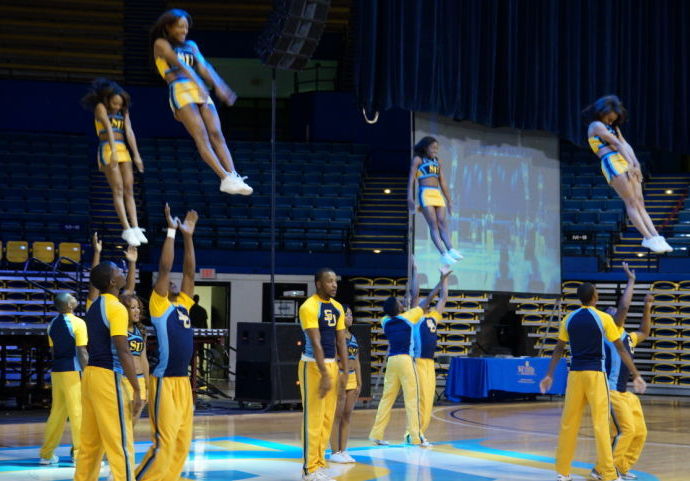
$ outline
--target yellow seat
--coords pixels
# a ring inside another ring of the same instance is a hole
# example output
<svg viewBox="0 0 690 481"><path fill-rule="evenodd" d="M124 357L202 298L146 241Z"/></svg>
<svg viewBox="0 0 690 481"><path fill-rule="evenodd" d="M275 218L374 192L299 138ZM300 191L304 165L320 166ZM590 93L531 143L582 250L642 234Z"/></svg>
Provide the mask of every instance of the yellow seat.
<svg viewBox="0 0 690 481"><path fill-rule="evenodd" d="M665 363L663 364L657 364L653 365L652 370L655 373L673 373L678 372L678 369L676 365L670 364Z"/></svg>
<svg viewBox="0 0 690 481"><path fill-rule="evenodd" d="M32 245L32 256L36 259L44 263L48 264L52 263L55 259L55 247L53 242L39 241L35 241Z"/></svg>
<svg viewBox="0 0 690 481"><path fill-rule="evenodd" d="M674 318L666 317L658 317L653 319L653 325L656 327L671 327L676 326L677 322L678 321Z"/></svg>
<svg viewBox="0 0 690 481"><path fill-rule="evenodd" d="M59 257L64 258L70 259L77 263L81 263L81 244L72 242L61 242L58 247ZM62 260L61 263L69 263L68 261Z"/></svg>
<svg viewBox="0 0 690 481"><path fill-rule="evenodd" d="M686 280L678 282L678 290L683 291L690 291L690 280Z"/></svg>
<svg viewBox="0 0 690 481"><path fill-rule="evenodd" d="M29 256L29 247L28 242L24 241L8 241L6 248L6 258L8 262L13 263L24 263L28 260Z"/></svg>
<svg viewBox="0 0 690 481"><path fill-rule="evenodd" d="M663 352L657 352L652 354L652 360L667 361L673 361L677 360L677 354L673 352L665 351L661 351Z"/></svg>
<svg viewBox="0 0 690 481"><path fill-rule="evenodd" d="M652 379L652 383L655 384L665 384L669 385L676 384L676 379L674 376L664 375L655 375Z"/></svg>
<svg viewBox="0 0 690 481"><path fill-rule="evenodd" d="M688 386L690 386L690 376L682 376L677 380L678 384Z"/></svg>
<svg viewBox="0 0 690 481"><path fill-rule="evenodd" d="M679 337L680 330L672 328L664 327L660 327L658 328L654 328L652 332L653 337L662 338L666 339L667 338L671 339Z"/></svg>
<svg viewBox="0 0 690 481"><path fill-rule="evenodd" d="M673 303L677 302L677 296L673 294L669 294L661 292L654 294L654 303Z"/></svg>
<svg viewBox="0 0 690 481"><path fill-rule="evenodd" d="M355 284L371 286L372 284L372 279L363 277L354 277L350 279L351 283Z"/></svg>
<svg viewBox="0 0 690 481"><path fill-rule="evenodd" d="M674 282L670 281L654 281L650 289L652 291L674 291L678 290L678 284Z"/></svg>

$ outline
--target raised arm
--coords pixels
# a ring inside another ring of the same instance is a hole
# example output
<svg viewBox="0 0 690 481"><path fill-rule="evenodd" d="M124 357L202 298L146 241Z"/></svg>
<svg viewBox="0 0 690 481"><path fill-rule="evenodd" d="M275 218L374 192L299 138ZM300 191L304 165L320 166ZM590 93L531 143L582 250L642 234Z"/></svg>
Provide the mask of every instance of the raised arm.
<svg viewBox="0 0 690 481"><path fill-rule="evenodd" d="M194 210L189 210L186 215L183 223L179 224L179 231L183 234L184 246L183 275L181 286L181 292L183 292L191 298L194 294L194 286L196 270L195 254L193 242L193 235L198 218L198 213Z"/></svg>
<svg viewBox="0 0 690 481"><path fill-rule="evenodd" d="M125 289L128 293L134 293L136 285L136 264L138 257L138 249L134 246L128 246L127 250L124 252L124 256L127 262L128 266Z"/></svg>
<svg viewBox="0 0 690 481"><path fill-rule="evenodd" d="M94 232L92 239L92 244L93 256L91 266L92 268L96 266L100 263L100 257L102 249L102 241L98 237L97 232ZM98 289L91 283L89 283L89 290L87 296L87 300L92 302L97 299L100 293Z"/></svg>
<svg viewBox="0 0 690 481"><path fill-rule="evenodd" d="M639 331L637 331L637 344L641 343L649 337L651 328L651 311L654 300L654 296L648 292L645 297L645 304L644 304L642 320Z"/></svg>
<svg viewBox="0 0 690 481"><path fill-rule="evenodd" d="M623 265L623 269L627 276L627 283L623 294L619 302L614 320L617 326L622 327L624 326L628 313L632 299L636 277L634 270L630 270L628 264L624 262Z"/></svg>
<svg viewBox="0 0 690 481"><path fill-rule="evenodd" d="M410 255L411 269L410 277L408 285L408 292L405 294L409 302L408 306L405 307L409 309L416 307L419 302L419 293L420 289L416 263L413 255Z"/></svg>
<svg viewBox="0 0 690 481"><path fill-rule="evenodd" d="M410 211L415 211L415 187L416 173L418 168L421 163L421 158L415 155L411 164L409 175L408 184L408 198L407 196L408 207Z"/></svg>
<svg viewBox="0 0 690 481"><path fill-rule="evenodd" d="M107 136L111 149L111 155L108 166L112 169L117 169L119 161L115 141L114 134L108 118L107 110L103 103L98 103L95 108L94 113L96 119L105 126L107 132Z"/></svg>
<svg viewBox="0 0 690 481"><path fill-rule="evenodd" d="M124 116L125 126L125 131L128 144L132 153L133 161L137 169L140 173L144 173L144 166L139 153L135 135L131 125L130 117L128 112L125 112Z"/></svg>
<svg viewBox="0 0 690 481"><path fill-rule="evenodd" d="M211 86L219 100L228 106L232 106L235 102L237 98L237 95L218 74L213 67L204 57L201 53L196 43L192 41L187 41L187 43L191 45L195 53L196 61L196 68L200 77L206 82L206 84Z"/></svg>
<svg viewBox="0 0 690 481"><path fill-rule="evenodd" d="M423 309L425 312L429 310L430 306L434 299L441 289L444 281L453 271L449 271L442 274L440 280L433 289L428 296L419 302L419 307Z"/></svg>
<svg viewBox="0 0 690 481"><path fill-rule="evenodd" d="M442 283L438 301L435 307L435 309L438 313L442 315L445 308L445 305L447 301L448 295L448 280L449 276L442 276Z"/></svg>
<svg viewBox="0 0 690 481"><path fill-rule="evenodd" d="M194 69L185 63L180 61L168 40L161 38L157 38L154 43L154 56L163 58L171 67L174 66L183 71L187 77L196 83L201 92L201 95L204 100L208 97L208 92L206 86L194 70Z"/></svg>
<svg viewBox="0 0 690 481"><path fill-rule="evenodd" d="M169 291L169 283L170 273L172 269L174 258L174 248L175 236L179 222L178 218L173 219L170 212L170 208L167 202L164 209L168 230L161 252L159 264L158 277L153 290L160 296L167 296Z"/></svg>

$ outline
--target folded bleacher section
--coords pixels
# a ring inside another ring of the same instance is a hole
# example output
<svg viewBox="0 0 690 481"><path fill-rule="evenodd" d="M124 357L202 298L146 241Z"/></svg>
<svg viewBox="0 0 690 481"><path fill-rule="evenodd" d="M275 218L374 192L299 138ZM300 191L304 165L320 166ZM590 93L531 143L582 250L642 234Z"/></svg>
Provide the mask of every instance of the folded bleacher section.
<svg viewBox="0 0 690 481"><path fill-rule="evenodd" d="M151 232L163 226L163 205L167 201L173 205L176 213L193 207L203 218L195 235L197 246L210 249L270 250L270 213L271 177L270 144L263 142L239 142L231 145L231 151L237 168L241 175L250 177L247 182L255 189L252 196L230 196L219 191L219 180L199 157L192 141L185 139L156 139L141 142L140 151L146 162L146 174L144 178L144 197L148 215L148 227ZM366 151L362 146L345 144L313 143L279 143L277 150L276 194L276 236L278 249L290 251L320 251L341 252L345 250L350 236L359 194Z"/></svg>
<svg viewBox="0 0 690 481"><path fill-rule="evenodd" d="M678 389L690 389L690 280L678 282L660 281L636 284L632 303L625 326L628 331L638 330L641 322L645 294L650 291L654 297L650 338L635 348L635 362L643 378L660 392L679 394ZM538 355L550 356L557 341L558 331L561 319L580 306L576 293L580 281L567 281L562 283L562 296L513 296L511 302L516 305L516 313L521 316L522 324L529 329L529 337L535 339L534 347ZM608 283L596 283L600 296L598 307L602 310L610 306L615 306L618 297L624 288L624 283L612 282Z"/></svg>

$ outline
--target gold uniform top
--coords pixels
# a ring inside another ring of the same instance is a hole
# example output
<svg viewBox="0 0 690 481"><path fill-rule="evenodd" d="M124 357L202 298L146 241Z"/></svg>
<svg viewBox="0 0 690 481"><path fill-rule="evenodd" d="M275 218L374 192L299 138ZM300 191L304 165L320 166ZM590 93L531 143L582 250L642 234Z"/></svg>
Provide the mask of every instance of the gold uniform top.
<svg viewBox="0 0 690 481"><path fill-rule="evenodd" d="M322 299L317 293L310 297L300 306L299 313L299 317L301 326L304 331L314 328L319 329L321 338L321 344L324 354L325 359L329 362L334 362L336 355L336 331L345 329L345 312L341 304L333 298L327 301ZM309 361L314 361L313 346L309 337L305 332L305 346L303 355L303 359Z"/></svg>

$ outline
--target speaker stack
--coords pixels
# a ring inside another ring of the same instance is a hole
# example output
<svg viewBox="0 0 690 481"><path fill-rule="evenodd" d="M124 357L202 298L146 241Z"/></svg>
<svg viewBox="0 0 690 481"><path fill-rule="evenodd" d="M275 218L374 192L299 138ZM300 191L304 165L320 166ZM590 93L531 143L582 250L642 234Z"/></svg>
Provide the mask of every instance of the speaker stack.
<svg viewBox="0 0 690 481"><path fill-rule="evenodd" d="M300 70L304 68L316 49L324 30L330 4L330 0L274 0L274 11L269 18L267 26L257 42L256 50L263 63L270 67L286 70Z"/></svg>
<svg viewBox="0 0 690 481"><path fill-rule="evenodd" d="M304 335L299 324L276 324L278 358L274 364L271 358L272 328L271 323L261 323L239 322L237 326L237 351L235 399L239 401L270 403L301 403L301 398L298 379L298 364L303 351ZM370 397L370 327L366 325L354 325L351 330L360 344L360 358L362 377L361 397Z"/></svg>

